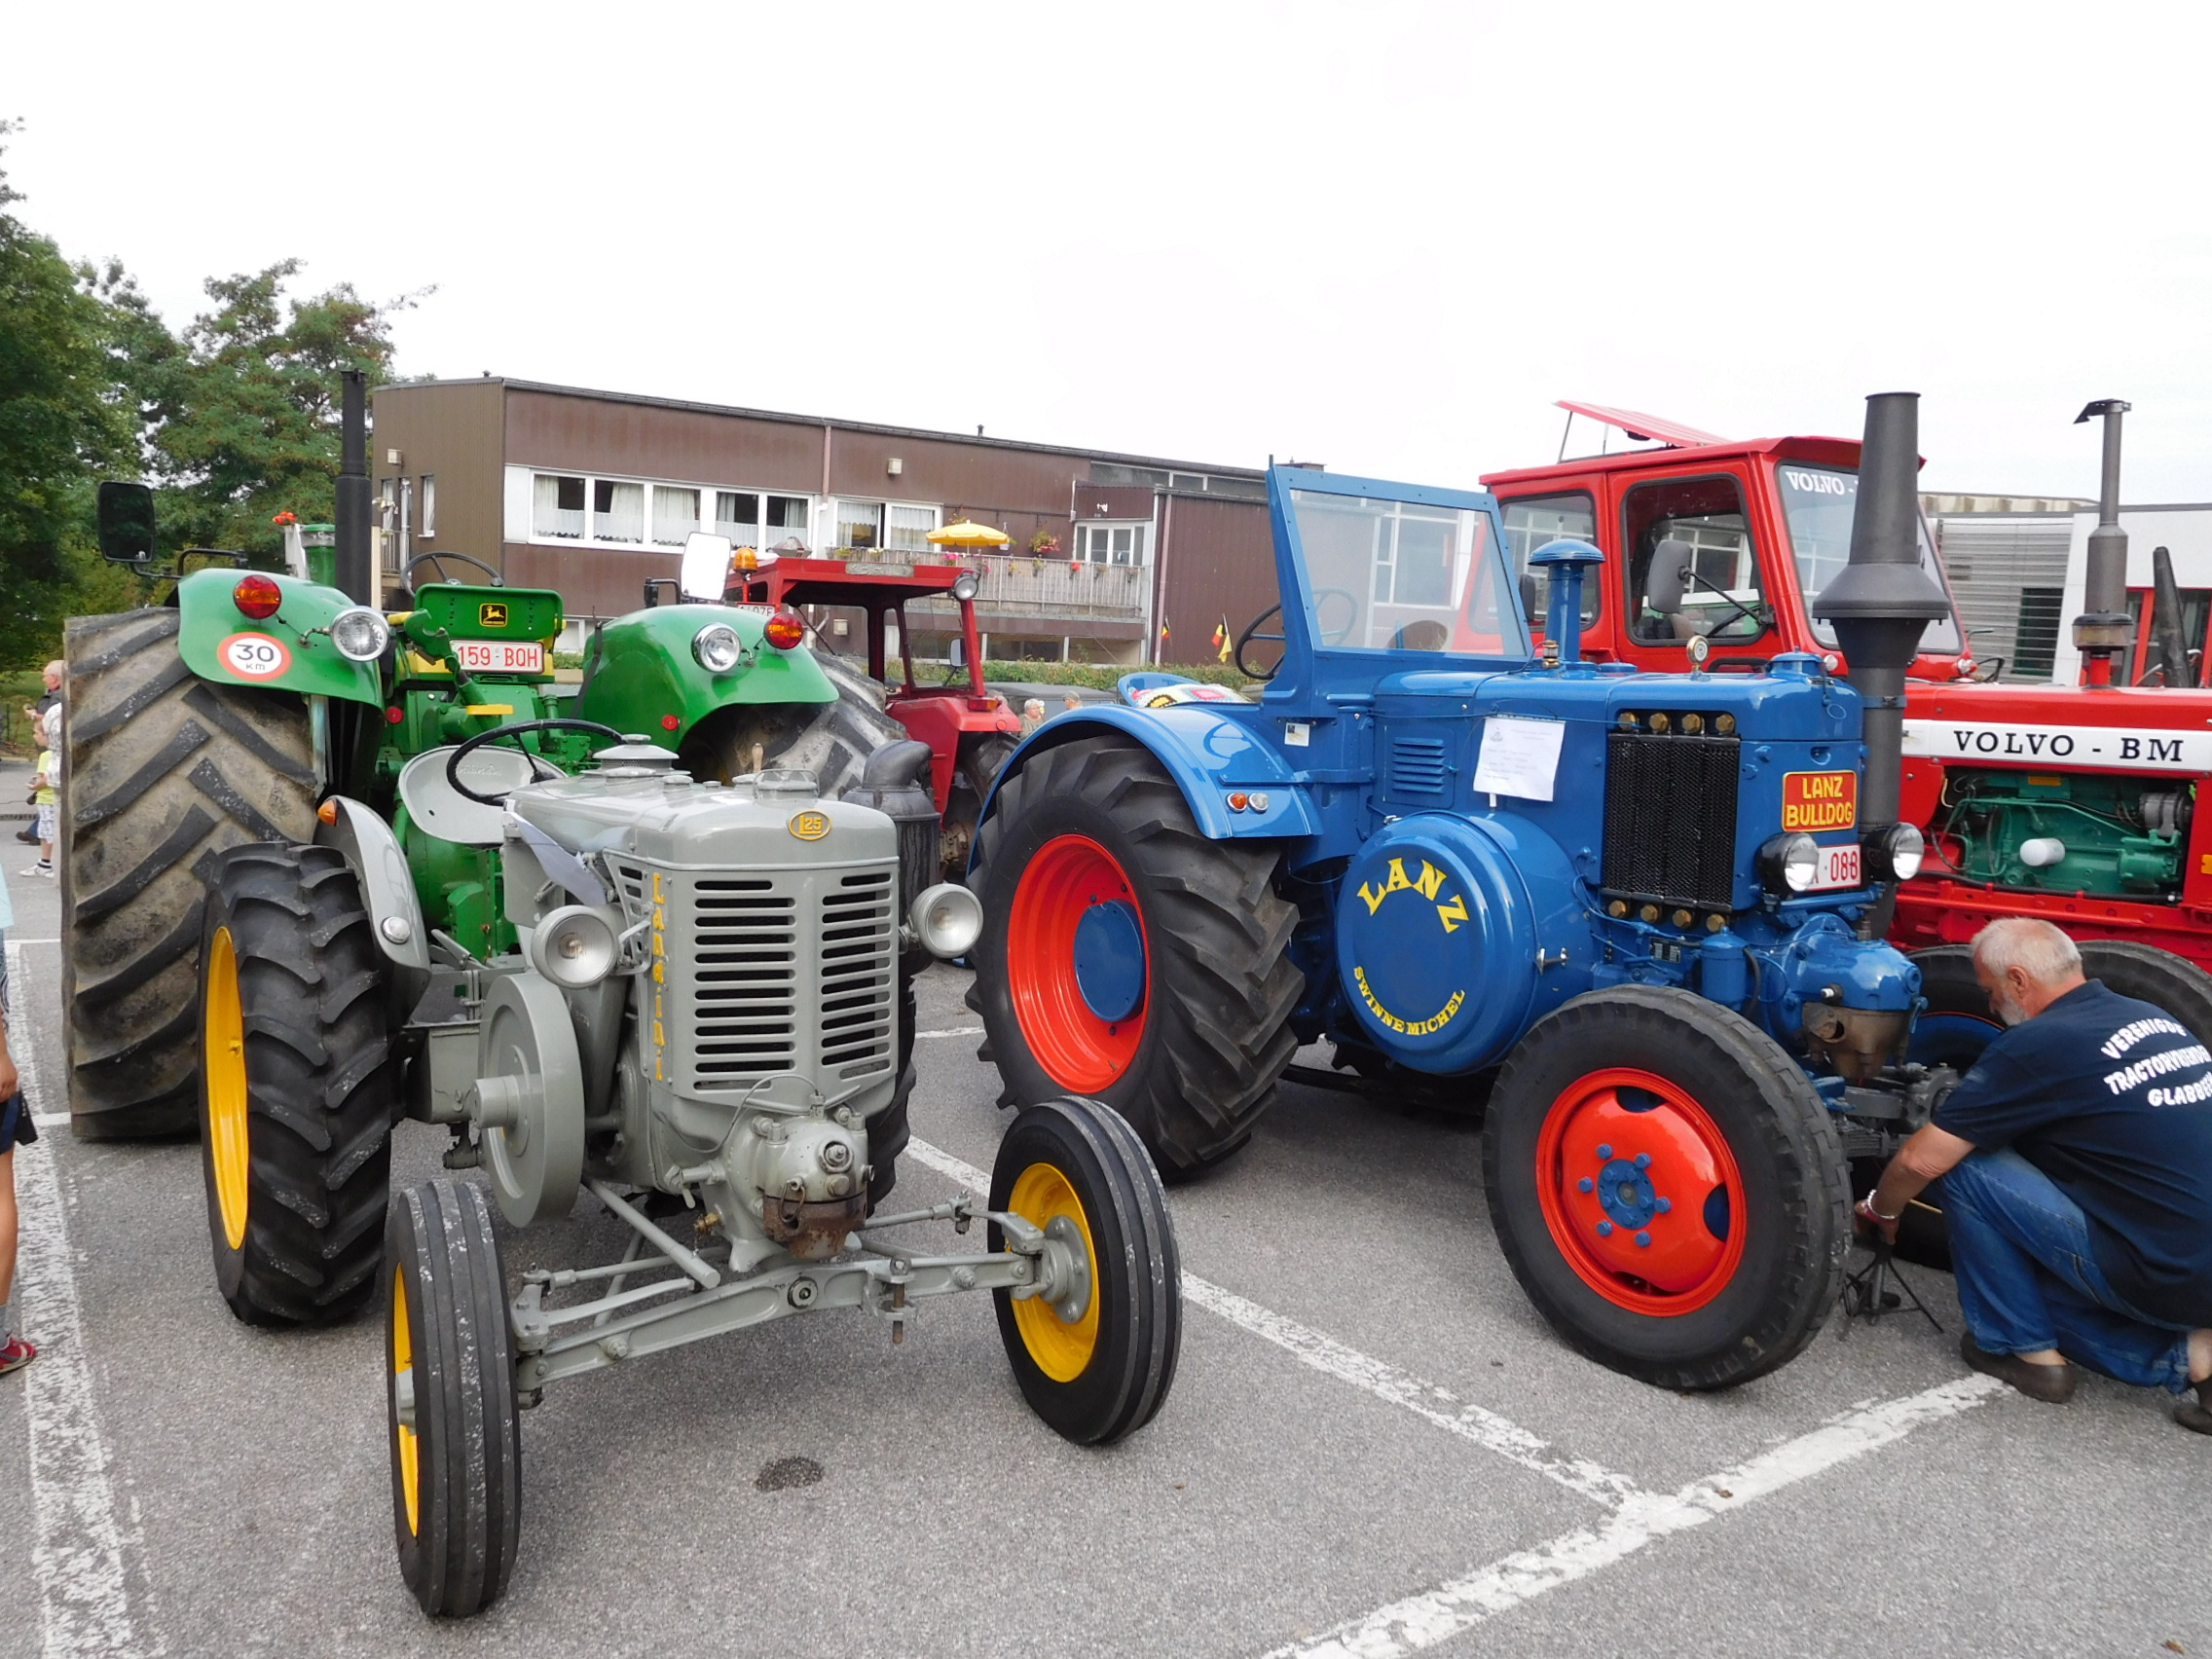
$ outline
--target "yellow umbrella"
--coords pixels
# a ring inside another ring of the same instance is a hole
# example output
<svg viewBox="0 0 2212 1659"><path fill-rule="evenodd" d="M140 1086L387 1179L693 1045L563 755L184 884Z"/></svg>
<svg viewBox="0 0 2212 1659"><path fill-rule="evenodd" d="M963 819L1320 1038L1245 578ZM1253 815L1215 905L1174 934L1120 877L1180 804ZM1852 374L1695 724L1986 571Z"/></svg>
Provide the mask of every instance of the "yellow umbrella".
<svg viewBox="0 0 2212 1659"><path fill-rule="evenodd" d="M1002 547L1010 544L1011 538L1005 532L969 520L964 520L928 533L926 539L933 544L968 547L997 546Z"/></svg>

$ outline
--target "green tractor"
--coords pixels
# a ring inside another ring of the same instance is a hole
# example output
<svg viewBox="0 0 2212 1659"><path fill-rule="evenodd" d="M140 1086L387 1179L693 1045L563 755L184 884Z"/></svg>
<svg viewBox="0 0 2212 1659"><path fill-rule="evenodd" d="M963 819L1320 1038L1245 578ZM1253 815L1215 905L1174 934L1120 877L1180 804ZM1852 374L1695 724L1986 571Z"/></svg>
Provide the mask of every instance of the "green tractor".
<svg viewBox="0 0 2212 1659"><path fill-rule="evenodd" d="M814 772L824 794L890 807L903 852L902 876L936 857L937 821L927 808L927 752L865 700L844 697L806 648L796 613L720 605L728 544L703 535L686 552L680 600L605 624L589 640L581 684L557 682L548 658L566 619L558 593L505 586L488 566L483 582L426 581L389 617L372 606L361 385L348 377L346 451L335 535L290 535L284 572L247 571L238 554L187 549L166 604L70 622L60 826L68 1088L74 1130L87 1139L202 1133L218 1282L235 1312L253 1323L297 1324L344 1317L372 1298L387 1193L390 1128L400 1115L454 1126L453 1164L474 1161L479 1140L453 1096L474 1074L475 1005L485 964L527 947L506 882L498 799L532 779L571 776L603 763L689 766L716 783L786 762ZM99 498L103 553L151 571L156 537L151 496L141 485L104 484ZM901 1083L872 1137L880 1153L903 1144L911 1017L902 1019ZM900 961L901 990L927 953L908 949ZM466 1047L461 1087L439 1061ZM456 554L414 559L441 576Z"/></svg>

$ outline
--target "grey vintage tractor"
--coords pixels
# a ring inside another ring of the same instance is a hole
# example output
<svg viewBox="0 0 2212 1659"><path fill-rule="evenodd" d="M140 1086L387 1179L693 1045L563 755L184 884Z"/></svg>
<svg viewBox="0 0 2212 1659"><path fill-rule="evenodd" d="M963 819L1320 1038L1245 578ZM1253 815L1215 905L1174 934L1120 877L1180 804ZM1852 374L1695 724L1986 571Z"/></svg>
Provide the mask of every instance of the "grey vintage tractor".
<svg viewBox="0 0 2212 1659"><path fill-rule="evenodd" d="M455 957L395 990L424 1028L423 1092L433 1116L461 1127L486 1180L434 1179L398 1196L386 1227L387 1373L395 1538L405 1580L426 1612L468 1615L499 1597L517 1551L520 1413L557 1381L744 1327L836 1308L884 1320L896 1343L920 1301L972 1289L995 1292L1000 1334L1025 1399L1053 1429L1078 1444L1108 1444L1148 1422L1172 1382L1181 1327L1176 1247L1159 1176L1141 1142L1114 1111L1084 1098L1051 1098L1022 1111L1002 1141L985 1205L968 1197L893 1214L876 1209L904 1133L901 1079L912 1035L901 987L903 956L963 954L981 930L981 907L964 888L903 878L896 786L823 800L811 773L770 769L721 786L669 769L669 753L631 742L577 775L489 781L456 751L438 803L448 834L499 841L505 909L518 948L490 960ZM492 1211L518 1229L567 1215L584 1191L622 1225L628 1245L612 1263L525 1272L512 1298ZM988 1226L984 1252L936 1255L891 1236L901 1227L946 1221L964 1235L978 1213ZM399 873L361 884L375 930L413 931L412 888Z"/></svg>

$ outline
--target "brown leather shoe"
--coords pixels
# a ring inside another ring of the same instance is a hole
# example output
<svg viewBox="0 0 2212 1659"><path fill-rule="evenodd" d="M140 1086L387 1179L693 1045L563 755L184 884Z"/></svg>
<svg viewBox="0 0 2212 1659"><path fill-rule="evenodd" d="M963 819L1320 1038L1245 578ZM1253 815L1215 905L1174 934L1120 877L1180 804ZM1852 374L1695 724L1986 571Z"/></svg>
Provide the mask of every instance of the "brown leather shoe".
<svg viewBox="0 0 2212 1659"><path fill-rule="evenodd" d="M2183 1401L2174 1408L2173 1415L2175 1421L2185 1428L2200 1434L2212 1435L2212 1378L2194 1383L2195 1399Z"/></svg>
<svg viewBox="0 0 2212 1659"><path fill-rule="evenodd" d="M2014 1354L1991 1354L1978 1347L1970 1333L1962 1339L1961 1357L1972 1369L1996 1378L2030 1397L2047 1403L2063 1403L2071 1398L2077 1388L2078 1373L2073 1365L2063 1361L2055 1365L2027 1361Z"/></svg>

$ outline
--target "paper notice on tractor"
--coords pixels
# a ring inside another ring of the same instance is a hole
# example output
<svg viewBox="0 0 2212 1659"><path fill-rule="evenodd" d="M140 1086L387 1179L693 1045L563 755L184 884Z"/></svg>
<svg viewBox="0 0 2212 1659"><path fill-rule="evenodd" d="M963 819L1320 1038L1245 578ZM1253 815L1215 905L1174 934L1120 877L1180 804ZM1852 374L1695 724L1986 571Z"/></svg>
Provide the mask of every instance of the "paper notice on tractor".
<svg viewBox="0 0 2212 1659"><path fill-rule="evenodd" d="M1554 798L1555 780L1566 727L1564 721L1517 717L1489 717L1485 720L1473 788L1477 792L1549 802Z"/></svg>

